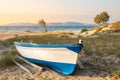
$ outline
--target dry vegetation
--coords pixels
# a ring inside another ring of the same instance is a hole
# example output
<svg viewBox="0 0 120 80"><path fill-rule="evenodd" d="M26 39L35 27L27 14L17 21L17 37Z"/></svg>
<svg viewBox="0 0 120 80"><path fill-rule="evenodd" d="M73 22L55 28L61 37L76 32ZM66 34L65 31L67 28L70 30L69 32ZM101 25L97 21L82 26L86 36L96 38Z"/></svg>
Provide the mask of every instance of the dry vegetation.
<svg viewBox="0 0 120 80"><path fill-rule="evenodd" d="M120 30L120 21L119 21L112 23L112 24L110 28L114 30Z"/></svg>
<svg viewBox="0 0 120 80"><path fill-rule="evenodd" d="M3 59L0 60L0 65L2 65L0 69L0 79L5 80L6 80L14 76L13 80L18 79L24 79L23 76L26 75L25 78L25 80L29 79L32 80L36 79L37 77L37 80L57 80L55 79L62 80L95 80L119 80L120 78L120 33L105 33L97 34L87 37L81 37L71 38L67 35L74 35L71 33L67 33L63 32L65 33L55 33L57 34L50 33L46 33L43 35L34 35L18 37L5 40L4 41L0 41L0 44L7 48L8 52L4 52L4 56ZM79 39L82 39L84 42L84 47L81 53L82 54L82 58L81 59L85 67L85 70L79 70L78 66L73 74L69 76L65 76L55 72L45 67L47 69L38 76L36 75L31 77L31 76L23 71L22 71L15 66L12 61L14 58L15 53L17 53L14 47L13 42L15 41L19 41L28 42L33 41L34 43L49 44L70 44L77 44ZM6 69L9 71L13 71L13 73L7 73ZM11 75L16 73L18 73L19 77L16 75ZM13 68L7 66L9 66L9 65L15 67ZM17 68L20 71L18 72L17 72ZM4 67L2 66L7 67L9 68L3 68ZM4 75L9 75L9 77L7 76ZM10 69L12 70L9 70ZM5 77L2 77L3 76Z"/></svg>

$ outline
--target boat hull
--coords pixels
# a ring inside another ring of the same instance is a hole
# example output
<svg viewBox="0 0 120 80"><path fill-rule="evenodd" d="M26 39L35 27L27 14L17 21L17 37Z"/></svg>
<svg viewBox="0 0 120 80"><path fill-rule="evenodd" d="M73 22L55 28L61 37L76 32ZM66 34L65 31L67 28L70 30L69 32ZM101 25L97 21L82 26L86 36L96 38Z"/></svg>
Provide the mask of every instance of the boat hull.
<svg viewBox="0 0 120 80"><path fill-rule="evenodd" d="M42 64L47 66L58 72L63 73L61 74L67 75L71 74L75 69L77 62L78 58L78 54L82 47L83 47L81 43L81 45L67 45L55 44L49 45L45 44L43 45L33 44L23 43L19 43L15 42L16 49L17 49L20 54L21 55L26 59L30 61L38 64Z"/></svg>

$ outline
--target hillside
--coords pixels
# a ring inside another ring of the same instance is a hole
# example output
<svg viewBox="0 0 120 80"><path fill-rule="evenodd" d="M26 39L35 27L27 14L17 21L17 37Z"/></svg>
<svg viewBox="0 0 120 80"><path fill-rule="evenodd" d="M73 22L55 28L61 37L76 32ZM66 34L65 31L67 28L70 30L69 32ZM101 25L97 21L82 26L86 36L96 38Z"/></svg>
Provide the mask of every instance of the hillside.
<svg viewBox="0 0 120 80"><path fill-rule="evenodd" d="M110 25L110 29L113 30L120 30L120 21L116 21L118 22L115 22Z"/></svg>
<svg viewBox="0 0 120 80"><path fill-rule="evenodd" d="M80 36L89 36L94 34L103 32L107 32L111 31L112 32L119 32L120 30L120 21L116 21L118 22L114 22L110 24L104 24L93 28L89 30L83 31L80 33Z"/></svg>

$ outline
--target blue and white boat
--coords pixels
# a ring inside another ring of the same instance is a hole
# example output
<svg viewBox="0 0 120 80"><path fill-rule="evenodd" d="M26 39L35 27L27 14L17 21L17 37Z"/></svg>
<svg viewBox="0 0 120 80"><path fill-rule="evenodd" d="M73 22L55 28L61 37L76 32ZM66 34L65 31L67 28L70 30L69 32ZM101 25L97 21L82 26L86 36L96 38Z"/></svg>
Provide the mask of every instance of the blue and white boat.
<svg viewBox="0 0 120 80"><path fill-rule="evenodd" d="M16 48L22 57L29 61L34 63L41 64L45 65L56 71L65 75L69 75L69 74L73 73L74 69L75 70L77 62L78 62L78 54L81 50L83 47L83 45L81 44L42 44L26 43L22 43L16 42L14 43Z"/></svg>

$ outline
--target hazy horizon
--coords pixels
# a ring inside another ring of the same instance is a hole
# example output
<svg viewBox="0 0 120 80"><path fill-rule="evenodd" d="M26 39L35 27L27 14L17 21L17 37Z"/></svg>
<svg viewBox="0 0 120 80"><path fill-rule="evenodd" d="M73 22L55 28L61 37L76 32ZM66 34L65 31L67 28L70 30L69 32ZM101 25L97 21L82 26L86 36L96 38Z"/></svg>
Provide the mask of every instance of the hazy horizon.
<svg viewBox="0 0 120 80"><path fill-rule="evenodd" d="M93 24L94 23L93 18L98 14L103 11L107 11L110 16L110 22L118 21L120 18L120 9L119 11L120 0L0 0L0 6L1 4L0 11L0 25L2 25L12 23L37 23L39 19L44 19L47 23L56 22L77 22L88 23Z"/></svg>

